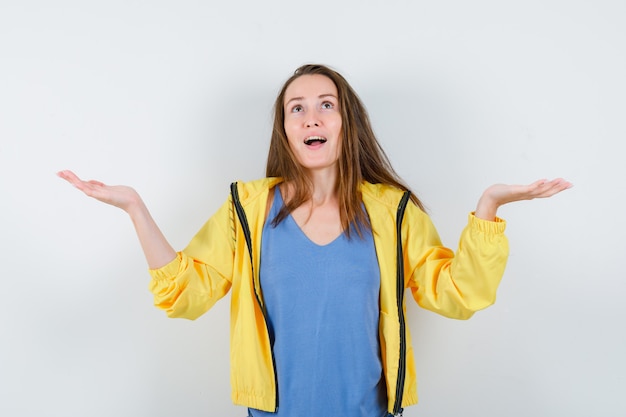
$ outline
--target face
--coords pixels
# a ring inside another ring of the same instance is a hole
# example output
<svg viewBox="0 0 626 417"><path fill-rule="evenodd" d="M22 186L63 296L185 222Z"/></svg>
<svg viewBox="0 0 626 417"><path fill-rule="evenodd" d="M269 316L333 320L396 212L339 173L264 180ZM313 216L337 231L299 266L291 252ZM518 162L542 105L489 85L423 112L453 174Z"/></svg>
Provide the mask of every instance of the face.
<svg viewBox="0 0 626 417"><path fill-rule="evenodd" d="M284 125L289 144L299 163L306 169L312 171L326 170L331 173L335 173L341 147L341 134L342 122L337 89L332 80L323 75L303 75L294 80L286 89L284 103L284 110L285 114Z"/></svg>

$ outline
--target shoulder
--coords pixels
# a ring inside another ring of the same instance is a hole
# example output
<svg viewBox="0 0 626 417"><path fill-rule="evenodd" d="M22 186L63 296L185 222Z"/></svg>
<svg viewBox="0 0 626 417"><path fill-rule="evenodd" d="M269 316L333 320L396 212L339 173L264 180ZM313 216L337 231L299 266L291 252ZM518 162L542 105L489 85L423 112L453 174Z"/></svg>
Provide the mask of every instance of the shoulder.
<svg viewBox="0 0 626 417"><path fill-rule="evenodd" d="M397 214L399 206L405 191L394 186L385 184L372 184L367 182L363 182L360 189L363 202L370 216L386 215L395 218ZM409 201L404 212L403 218L413 222L419 219L427 219L428 215L420 208L410 200Z"/></svg>
<svg viewBox="0 0 626 417"><path fill-rule="evenodd" d="M378 204L390 207L396 209L405 191L390 185L384 184L374 184L364 181L361 185L360 189L364 203Z"/></svg>
<svg viewBox="0 0 626 417"><path fill-rule="evenodd" d="M242 204L245 205L265 196L266 198L268 191L283 180L281 178L269 177L246 182L236 181L232 184L236 184L239 198Z"/></svg>

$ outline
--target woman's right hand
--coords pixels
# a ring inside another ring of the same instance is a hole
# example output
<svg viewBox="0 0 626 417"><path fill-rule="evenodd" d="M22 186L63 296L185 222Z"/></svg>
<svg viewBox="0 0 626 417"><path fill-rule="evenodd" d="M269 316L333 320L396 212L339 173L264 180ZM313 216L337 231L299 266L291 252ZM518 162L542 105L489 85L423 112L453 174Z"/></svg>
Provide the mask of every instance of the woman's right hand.
<svg viewBox="0 0 626 417"><path fill-rule="evenodd" d="M118 185L116 186L110 186L98 181L93 180L87 181L82 180L75 174L71 171L66 170L56 173L60 178L64 179L88 196L96 199L100 201L120 208L127 212L133 207L141 203L141 199L138 193L132 187Z"/></svg>
<svg viewBox="0 0 626 417"><path fill-rule="evenodd" d="M151 216L147 208L136 191L132 188L127 186L109 186L95 180L87 181L82 180L71 171L66 170L58 172L58 176L64 179L89 196L108 204L121 208L129 214L134 225L143 250L150 268L155 269L162 267L176 258L177 254L165 238Z"/></svg>

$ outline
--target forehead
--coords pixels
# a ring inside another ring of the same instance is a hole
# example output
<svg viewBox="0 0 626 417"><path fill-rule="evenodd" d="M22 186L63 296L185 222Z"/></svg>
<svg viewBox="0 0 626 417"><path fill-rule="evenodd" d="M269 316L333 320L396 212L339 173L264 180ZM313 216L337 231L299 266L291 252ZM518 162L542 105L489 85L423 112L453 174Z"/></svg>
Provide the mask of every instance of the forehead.
<svg viewBox="0 0 626 417"><path fill-rule="evenodd" d="M284 104L295 98L316 98L323 95L332 95L336 97L338 96L337 89L333 81L324 75L315 74L313 75L303 75L295 79L286 89L285 93Z"/></svg>

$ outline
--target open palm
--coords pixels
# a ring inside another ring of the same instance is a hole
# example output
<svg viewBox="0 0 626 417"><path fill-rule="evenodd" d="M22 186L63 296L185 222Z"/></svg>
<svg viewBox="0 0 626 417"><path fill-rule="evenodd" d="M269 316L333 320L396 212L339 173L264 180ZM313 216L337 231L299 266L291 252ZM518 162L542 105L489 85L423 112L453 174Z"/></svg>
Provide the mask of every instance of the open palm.
<svg viewBox="0 0 626 417"><path fill-rule="evenodd" d="M487 195L495 202L500 205L523 200L531 200L537 198L545 198L550 197L572 186L572 184L564 179L559 178L550 181L544 180L540 180L528 185L517 185L495 184L485 190L485 195Z"/></svg>
<svg viewBox="0 0 626 417"><path fill-rule="evenodd" d="M99 181L92 180L86 181L82 180L70 170L57 172L58 176L66 180L88 196L96 199L100 201L120 208L128 212L129 207L140 200L138 193L131 187L121 185L111 186L105 184Z"/></svg>

